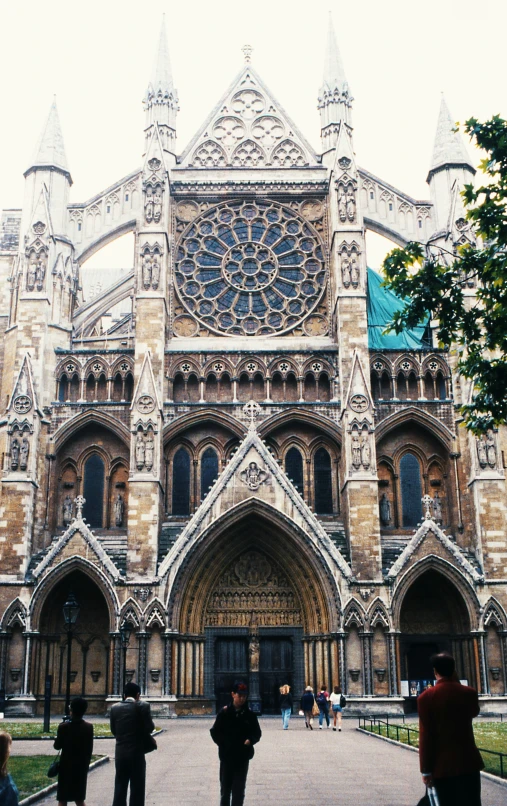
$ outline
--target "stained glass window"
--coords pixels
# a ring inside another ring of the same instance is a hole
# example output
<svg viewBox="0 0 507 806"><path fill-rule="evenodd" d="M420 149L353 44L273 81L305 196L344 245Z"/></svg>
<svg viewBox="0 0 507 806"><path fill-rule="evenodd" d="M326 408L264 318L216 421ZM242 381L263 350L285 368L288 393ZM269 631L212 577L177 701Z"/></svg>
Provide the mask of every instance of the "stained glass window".
<svg viewBox="0 0 507 806"><path fill-rule="evenodd" d="M218 476L218 457L216 451L211 448L207 448L202 455L201 460L201 500L206 496L213 483Z"/></svg>
<svg viewBox="0 0 507 806"><path fill-rule="evenodd" d="M332 514L333 510L331 470L331 460L328 451L324 448L320 448L315 452L314 463L315 497L315 511L319 514Z"/></svg>
<svg viewBox="0 0 507 806"><path fill-rule="evenodd" d="M400 475L402 502L403 527L415 527L422 520L422 503L421 505L422 492L420 466L416 456L411 453L405 453L400 462Z"/></svg>
<svg viewBox="0 0 507 806"><path fill-rule="evenodd" d="M232 335L266 335L288 331L316 309L325 291L326 272L321 241L317 232L294 211L271 202L259 200L254 202L234 201L208 210L192 223L183 234L177 250L176 283L178 294L188 311L199 318L206 328Z"/></svg>
<svg viewBox="0 0 507 806"><path fill-rule="evenodd" d="M83 517L89 523L92 528L103 528L104 486L104 478L105 472L103 459L97 454L93 454L86 460L84 471L84 493L85 503L83 509Z"/></svg>
<svg viewBox="0 0 507 806"><path fill-rule="evenodd" d="M190 457L188 453L184 448L180 448L174 455L173 464L172 506L172 515L190 515Z"/></svg>
<svg viewBox="0 0 507 806"><path fill-rule="evenodd" d="M303 495L304 488L303 465L303 460L300 451L296 448L292 446L287 453L285 459L285 470L287 474L300 494Z"/></svg>

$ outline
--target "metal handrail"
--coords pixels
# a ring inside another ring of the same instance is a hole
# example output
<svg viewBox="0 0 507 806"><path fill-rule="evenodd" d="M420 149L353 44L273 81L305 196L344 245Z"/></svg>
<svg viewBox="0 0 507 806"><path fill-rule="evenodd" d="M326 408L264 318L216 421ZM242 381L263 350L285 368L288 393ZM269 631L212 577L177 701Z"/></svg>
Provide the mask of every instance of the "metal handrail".
<svg viewBox="0 0 507 806"><path fill-rule="evenodd" d="M407 739L406 743L410 746L417 746L417 743L412 745L410 737L411 733L419 735L419 728L410 727L393 722L389 723L389 717L387 714L383 720L378 716L359 716L359 727L370 732L381 735L382 725L386 725L386 737L389 738L389 730L396 729L396 741L400 741L400 731L407 731ZM488 754L499 757L500 763L500 778L507 778L507 753L503 753L499 751L495 751L479 747L479 752ZM368 728L366 725L367 721L371 724ZM378 731L374 730L378 725Z"/></svg>

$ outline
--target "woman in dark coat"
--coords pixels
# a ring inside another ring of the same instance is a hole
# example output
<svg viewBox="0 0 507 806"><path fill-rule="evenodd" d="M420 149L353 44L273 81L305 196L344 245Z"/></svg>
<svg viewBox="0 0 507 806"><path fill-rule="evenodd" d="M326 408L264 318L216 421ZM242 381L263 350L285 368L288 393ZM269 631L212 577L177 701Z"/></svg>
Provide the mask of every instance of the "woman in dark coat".
<svg viewBox="0 0 507 806"><path fill-rule="evenodd" d="M71 703L71 722L63 722L59 725L56 739L54 743L55 750L62 750L58 778L57 798L59 806L67 806L68 802L74 801L77 806L86 806L85 802L88 770L93 748L93 725L83 720L83 716L87 709L87 701L82 698L75 698Z"/></svg>

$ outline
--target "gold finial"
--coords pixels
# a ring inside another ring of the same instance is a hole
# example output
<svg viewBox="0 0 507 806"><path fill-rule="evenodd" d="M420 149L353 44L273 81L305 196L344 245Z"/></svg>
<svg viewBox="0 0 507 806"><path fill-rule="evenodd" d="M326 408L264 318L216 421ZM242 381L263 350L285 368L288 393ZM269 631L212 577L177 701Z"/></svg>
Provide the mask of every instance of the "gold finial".
<svg viewBox="0 0 507 806"><path fill-rule="evenodd" d="M248 64L251 62L251 58L253 50L252 46L248 45L244 45L242 49L243 55L244 53L245 63Z"/></svg>

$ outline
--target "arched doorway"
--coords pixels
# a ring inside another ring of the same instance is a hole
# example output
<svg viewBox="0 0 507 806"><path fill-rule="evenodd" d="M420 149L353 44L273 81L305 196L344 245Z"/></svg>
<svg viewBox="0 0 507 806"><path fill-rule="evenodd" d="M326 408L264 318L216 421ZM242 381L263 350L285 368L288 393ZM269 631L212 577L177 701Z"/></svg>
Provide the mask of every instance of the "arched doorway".
<svg viewBox="0 0 507 806"><path fill-rule="evenodd" d="M400 612L400 631L401 679L408 682L409 692L413 697L424 688L425 682L433 679L433 673L430 661L431 656L438 652L449 652L455 657L458 676L472 685L477 685L473 645L470 633L470 618L463 596L456 586L445 575L434 569L429 569L420 575L409 588L402 601Z"/></svg>
<svg viewBox="0 0 507 806"><path fill-rule="evenodd" d="M338 643L331 635L338 630L339 595L323 556L313 552L296 525L291 530L272 508L250 501L228 517L228 523L215 524L211 533L203 538L187 559L184 576L174 582L174 601L169 603L170 619L179 635L173 648L174 691L181 707L193 707L191 700L199 695L208 701L212 711L228 701L232 684L240 678L249 682L251 704L264 713L278 713L278 688L287 682L298 695L305 685L336 684L339 679Z"/></svg>
<svg viewBox="0 0 507 806"><path fill-rule="evenodd" d="M79 614L73 632L71 647L71 682L70 691L71 697L84 696L89 700L89 713L104 713L104 700L112 690L110 646L110 618L107 604L103 594L96 583L82 571L72 570L51 589L41 609L39 624L39 637L34 666L34 692L38 699L43 699L46 674L52 676L52 709L57 712L63 712L65 704L68 654L68 636L65 629L63 607L69 592L73 593L79 605Z"/></svg>

